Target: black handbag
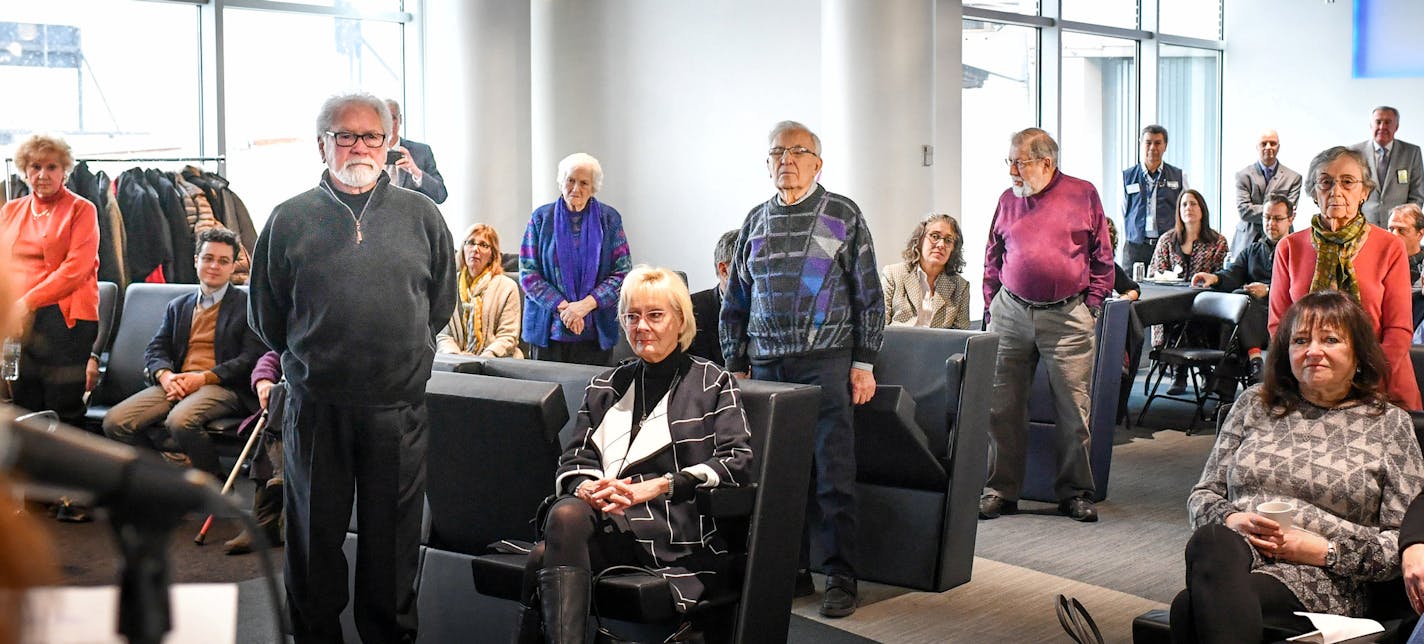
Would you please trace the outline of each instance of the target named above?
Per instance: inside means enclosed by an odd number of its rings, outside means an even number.
[[[1056,599],[1056,608],[1057,616],[1061,626],[1072,640],[1078,644],[1103,644],[1104,642],[1099,629],[1085,607],[1075,598],[1068,598],[1059,593]]]
[[[618,635],[605,625],[598,607],[596,591],[590,599],[590,609],[596,625],[595,644],[640,644],[637,640],[628,639]],[[691,644],[701,643],[703,640],[700,634],[691,630],[692,625],[689,620],[684,619],[675,631],[666,638],[661,640],[660,644],[672,644],[676,643]],[[660,576],[654,571],[640,566],[628,565],[617,565],[602,570],[592,579],[591,588],[596,589],[601,579],[610,574],[639,573],[655,576]]]

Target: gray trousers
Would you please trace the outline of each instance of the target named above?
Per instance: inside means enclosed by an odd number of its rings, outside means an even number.
[[[1028,421],[1028,397],[1039,360],[1043,359],[1049,379],[1057,421],[1054,440],[1060,457],[1054,490],[1060,500],[1092,494],[1094,484],[1089,462],[1090,435],[1088,427],[1091,374],[1095,357],[1095,319],[1080,297],[1056,308],[1032,309],[1001,289],[990,304],[990,330],[1000,335],[989,423],[990,451],[989,477],[984,491],[1014,502],[1019,499],[1025,474]]]
[[[162,387],[153,385],[120,402],[107,412],[102,425],[104,433],[111,438],[128,444],[150,447],[159,447],[144,431],[160,423],[189,456],[195,467],[213,474],[222,480],[228,475],[221,470],[216,452],[203,429],[209,421],[248,413],[237,393],[221,385],[205,385],[176,403],[168,400]]]

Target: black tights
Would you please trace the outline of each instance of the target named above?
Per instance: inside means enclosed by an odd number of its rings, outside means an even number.
[[[1261,641],[1266,626],[1302,633],[1312,629],[1310,621],[1292,613],[1305,610],[1292,591],[1277,579],[1266,574],[1251,572],[1252,555],[1250,546],[1239,534],[1219,523],[1200,527],[1190,539],[1185,550],[1187,588],[1179,593],[1171,604],[1170,620],[1172,641],[1176,643],[1199,642],[1255,643]]]
[[[613,565],[638,563],[637,545],[630,534],[617,530],[613,523],[602,519],[599,513],[584,501],[574,497],[566,497],[557,501],[550,510],[545,523],[545,538],[533,548],[526,563],[521,598],[526,604],[532,601],[537,584],[537,573],[540,569],[568,566],[596,572]]]

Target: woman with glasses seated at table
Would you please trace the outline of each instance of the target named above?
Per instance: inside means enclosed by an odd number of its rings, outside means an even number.
[[[524,357],[519,347],[521,303],[517,284],[503,272],[497,231],[485,224],[475,224],[467,229],[459,249],[461,260],[458,275],[458,302],[455,311],[446,327],[437,336],[437,352],[492,357]]]
[[[672,586],[676,611],[685,612],[710,588],[717,588],[729,578],[731,560],[714,518],[701,515],[695,501],[695,488],[748,485],[753,460],[749,428],[735,377],[713,363],[684,353],[696,333],[690,298],[682,279],[667,269],[642,266],[628,273],[621,290],[617,310],[636,358],[593,378],[586,390],[573,436],[560,460],[555,485],[561,496],[549,510],[544,525],[544,540],[533,548],[526,569],[518,642],[584,642],[592,575],[614,565],[637,565],[665,577]],[[546,640],[538,639],[541,622]]]
[[[882,268],[881,277],[888,325],[968,329],[969,284],[960,274],[965,264],[962,245],[963,236],[958,222],[949,214],[933,213],[919,221],[902,254],[905,260]]]
[[[1412,290],[1407,259],[1402,245],[1387,230],[1367,223],[1360,208],[1375,186],[1367,161],[1357,152],[1337,145],[1322,152],[1312,160],[1306,179],[1321,213],[1313,217],[1310,228],[1290,234],[1276,245],[1269,298],[1269,328],[1272,333],[1291,304],[1309,293],[1335,288],[1355,298],[1365,311],[1388,364],[1384,383],[1392,402],[1410,410],[1421,410],[1421,400],[1409,354],[1412,330]]]
[[[1264,381],[1245,392],[1228,414],[1188,503],[1190,521],[1196,530],[1185,548],[1187,589],[1179,593],[1170,607],[1173,642],[1260,642],[1265,627],[1298,633],[1313,630],[1310,621],[1293,613],[1303,611],[1360,617],[1369,609],[1365,584],[1399,576],[1399,529],[1409,503],[1424,489],[1424,464],[1408,413],[1389,404],[1382,385],[1388,368],[1367,316],[1353,298],[1336,290],[1307,294],[1287,311],[1272,339]],[[1282,501],[1294,506],[1289,529],[1258,512],[1259,504]]]

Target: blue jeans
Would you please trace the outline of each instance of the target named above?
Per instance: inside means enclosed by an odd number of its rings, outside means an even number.
[[[856,476],[855,443],[849,379],[852,360],[849,351],[844,351],[754,361],[751,371],[754,379],[820,386],[821,395],[815,435],[813,463],[813,492],[808,501],[806,536],[817,540],[823,554],[819,567],[823,573],[855,576],[856,546],[856,518],[855,485]],[[810,519],[817,514],[809,509],[819,510],[819,522],[813,526]]]

